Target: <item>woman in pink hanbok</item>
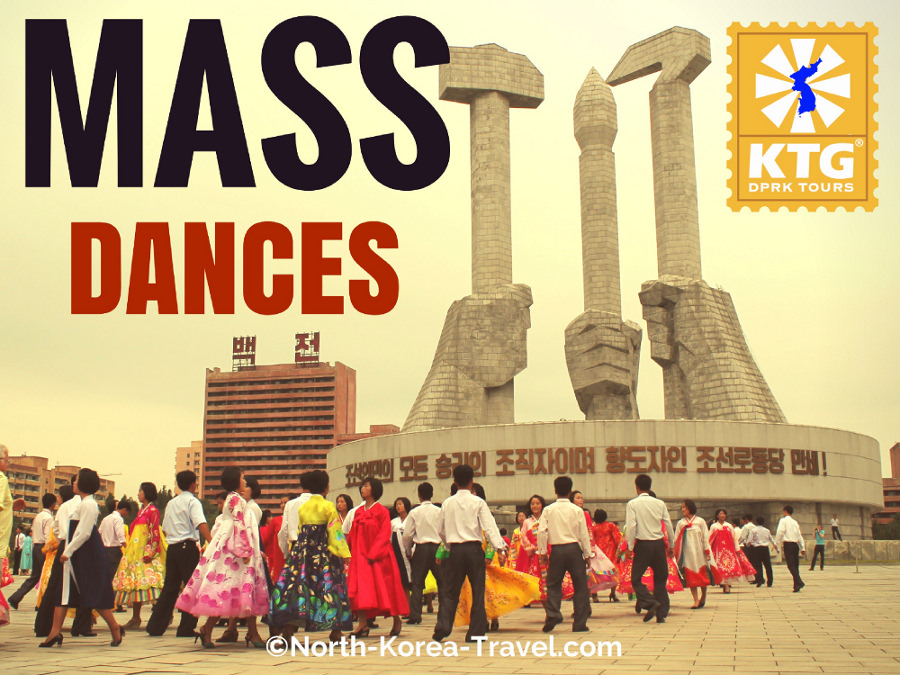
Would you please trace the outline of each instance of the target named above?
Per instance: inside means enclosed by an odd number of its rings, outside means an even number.
[[[176,605],[178,609],[195,615],[209,617],[198,634],[204,648],[216,647],[210,636],[219,617],[247,618],[247,642],[258,648],[266,647],[257,629],[257,618],[269,613],[269,596],[260,548],[258,525],[247,508],[247,503],[238,492],[246,485],[239,468],[229,467],[222,471],[221,485],[228,493],[221,516],[213,530],[212,538]]]
[[[716,513],[716,521],[709,527],[709,544],[715,564],[722,578],[723,592],[730,593],[731,586],[734,581],[749,580],[755,578],[755,570],[744,555],[736,545],[733,526],[727,522],[727,510],[719,509]]]

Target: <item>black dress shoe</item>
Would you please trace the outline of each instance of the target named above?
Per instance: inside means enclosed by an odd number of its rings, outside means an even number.
[[[578,627],[573,627],[573,631],[571,632],[589,632],[590,629],[586,626],[580,626]]]
[[[436,642],[440,642],[447,637],[448,637],[449,633],[445,633],[441,631],[435,630],[432,636],[432,640]]]
[[[409,619],[405,622],[409,625],[417,625],[422,623],[421,619]]]
[[[643,619],[644,622],[648,622],[653,619],[657,612],[660,607],[660,603],[658,601],[654,601],[653,604],[648,607],[645,615]]]
[[[549,633],[558,625],[563,622],[561,618],[548,618],[542,628],[543,633]]]
[[[666,618],[661,616],[656,618],[656,622],[659,624],[664,623],[666,623]]]
[[[98,634],[95,632],[79,633],[75,633],[73,632],[71,633],[72,637],[96,637]]]
[[[8,604],[14,608],[12,609],[18,610],[19,604],[20,601],[11,598],[8,600]]]

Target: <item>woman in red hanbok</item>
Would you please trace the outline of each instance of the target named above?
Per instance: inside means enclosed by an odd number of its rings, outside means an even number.
[[[631,575],[633,563],[633,558],[629,558],[624,554],[627,550],[627,541],[623,535],[618,552],[619,560],[617,564],[618,570],[619,583],[617,588],[619,592],[630,594],[634,593],[633,587],[631,583]],[[684,587],[680,580],[674,558],[667,556],[667,563],[668,573],[666,587],[669,593],[682,591]],[[642,581],[651,593],[654,586],[652,569],[648,568],[642,577]],[[663,528],[664,537],[667,543],[673,536]]]
[[[383,494],[382,482],[374,478],[366,478],[358,488],[364,503],[352,511],[344,521],[343,526],[352,554],[348,582],[351,610],[358,614],[359,620],[356,629],[351,635],[365,638],[369,632],[366,619],[378,616],[390,616],[394,619],[390,636],[399,636],[402,624],[400,616],[409,614],[408,602],[402,586],[391,543],[391,521],[389,511],[377,501]]]
[[[285,557],[277,539],[278,532],[282,529],[283,515],[267,517],[260,526],[260,542],[266,557],[270,578],[273,583],[278,580],[285,563]],[[282,497],[282,511],[287,501],[287,497]]]
[[[755,570],[749,562],[743,552],[739,550],[735,543],[734,529],[727,521],[727,510],[719,509],[716,513],[716,521],[709,527],[709,543],[716,566],[721,574],[724,593],[730,593],[731,586],[733,581],[748,580],[755,578]]]
[[[590,529],[594,545],[601,549],[608,559],[612,561],[616,560],[617,552],[620,544],[623,538],[621,533],[615,524],[607,520],[608,516],[606,511],[602,509],[597,509],[594,513],[593,523]],[[616,586],[610,590],[609,602],[620,602],[616,595]],[[599,601],[594,593],[594,602]]]

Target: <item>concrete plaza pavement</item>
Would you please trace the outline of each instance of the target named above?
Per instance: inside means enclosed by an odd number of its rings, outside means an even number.
[[[827,565],[824,571],[801,569],[806,586],[800,593],[792,594],[790,577],[784,565],[777,566],[773,589],[737,585],[729,595],[713,590],[704,609],[692,611],[689,591],[672,594],[672,610],[666,624],[643,623],[630,602],[594,604],[589,633],[572,633],[568,622],[553,630],[554,649],[561,653],[567,640],[576,642],[568,651],[590,653],[599,641],[620,642],[622,656],[607,656],[606,646],[598,656],[535,655],[550,639],[540,631],[544,617],[541,609],[521,609],[501,619],[501,631],[489,635],[495,654],[489,655],[489,645],[482,645],[482,656],[462,642],[465,629],[455,629],[451,639],[459,649],[470,648],[456,656],[428,656],[425,651],[434,625],[434,615],[425,615],[423,625],[406,627],[393,644],[395,654],[378,654],[381,634],[386,636],[391,622],[384,619],[366,642],[371,651],[364,656],[275,657],[260,649],[247,649],[242,642],[206,650],[188,640],[174,638],[174,628],[163,638],[152,638],[141,632],[129,632],[120,648],[109,647],[109,635],[101,621],[98,638],[71,638],[66,631],[63,646],[40,650],[32,632],[34,591],[12,615],[12,625],[0,629],[0,670],[28,674],[84,672],[103,673],[190,673],[223,675],[267,671],[284,673],[308,670],[322,674],[473,673],[504,675],[519,673],[582,675],[605,673],[632,673],[714,675],[725,673],[787,674],[810,673],[900,674],[900,616],[896,607],[900,591],[900,565],[869,564],[860,567]],[[402,649],[412,649],[420,641],[420,655],[402,656]],[[297,637],[325,639],[324,633],[301,634]],[[130,615],[117,614],[123,623]]]

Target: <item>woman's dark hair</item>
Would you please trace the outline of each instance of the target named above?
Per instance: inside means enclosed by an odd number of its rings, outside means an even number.
[[[256,500],[262,493],[261,488],[258,481],[255,477],[251,477],[245,476],[245,484],[250,488],[251,492],[251,499]]]
[[[542,505],[542,509],[546,507],[546,502],[544,498],[540,495],[534,494],[529,499],[527,503],[527,509],[526,513],[528,517],[532,517],[533,513],[531,507],[532,502],[534,499],[538,499]]]
[[[335,501],[336,504],[339,499],[344,499],[348,513],[353,507],[353,502],[352,498],[348,495],[343,493],[339,495]]]
[[[573,490],[569,495],[569,497],[568,497],[570,501],[574,502],[576,495],[582,495],[583,497],[583,493],[579,490]]]
[[[71,485],[61,485],[58,491],[61,499],[63,503],[67,502],[74,497],[74,491]]]
[[[608,515],[606,511],[602,509],[596,509],[593,516],[594,523],[600,524],[607,521]]]
[[[262,518],[259,524],[260,528],[266,525],[268,521],[272,516],[271,510],[265,509],[262,513]]]
[[[88,468],[81,468],[78,474],[77,487],[81,493],[91,495],[98,491],[100,487],[100,480],[98,474],[94,471]]]
[[[726,517],[726,520],[728,514],[726,509],[722,508],[719,509],[715,511],[715,520],[718,520],[718,517],[720,513],[724,513]]]
[[[313,470],[307,478],[306,488],[313,494],[322,495],[328,489],[329,483],[329,476],[327,472],[323,470]]]
[[[683,503],[686,508],[691,515],[696,515],[697,511],[697,507],[695,502],[690,499],[685,499]]]
[[[145,499],[149,502],[154,502],[158,496],[158,492],[156,487],[154,483],[150,482],[144,482],[140,484],[139,490],[143,491]]]
[[[485,501],[486,501],[486,495],[485,491],[483,487],[480,483],[473,483],[472,486],[475,495]]]
[[[394,506],[398,501],[403,503],[407,516],[410,512],[412,507],[411,501],[408,498],[404,497],[400,497],[394,500]],[[399,511],[398,514],[399,516]]]
[[[220,479],[220,484],[223,489],[228,492],[236,492],[240,487],[241,470],[236,467],[226,467],[222,472]]]
[[[379,479],[372,477],[366,477],[360,485],[360,493],[363,486],[368,483],[370,487],[373,500],[379,501],[383,494],[383,484]]]

